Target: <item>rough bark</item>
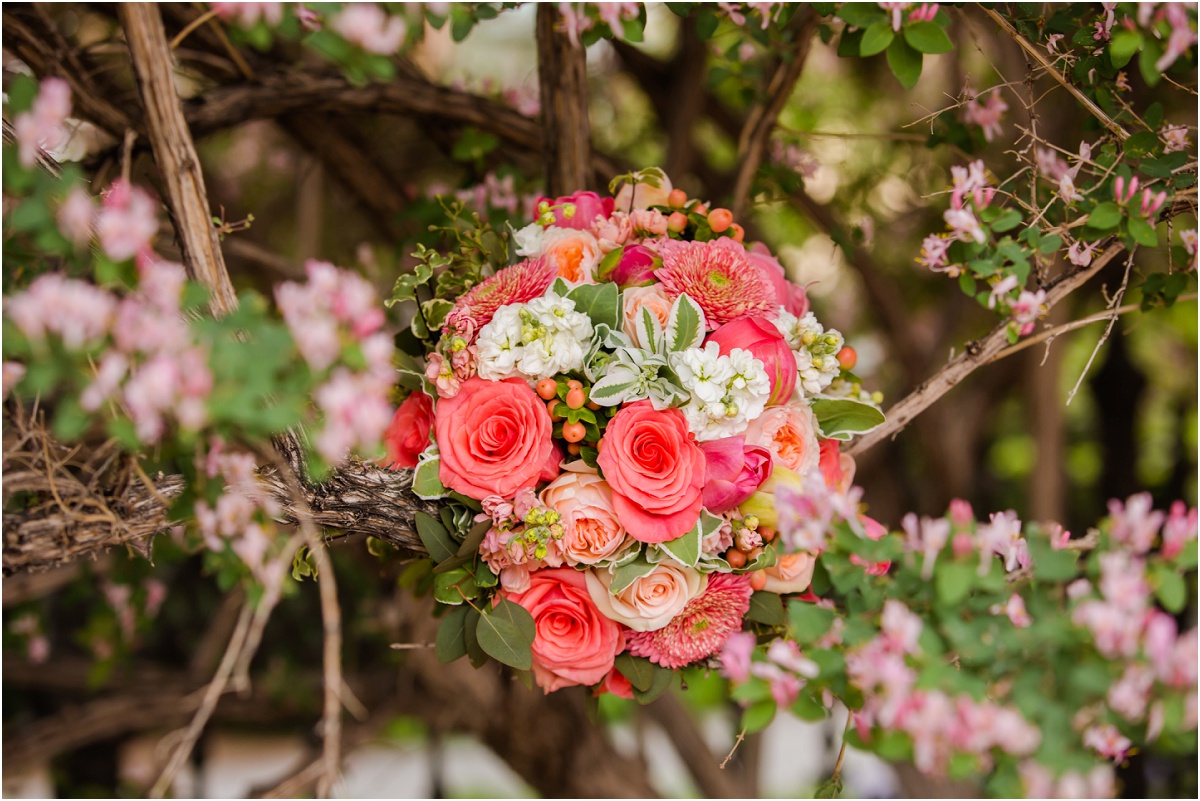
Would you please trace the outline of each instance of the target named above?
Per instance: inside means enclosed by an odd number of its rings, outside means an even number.
[[[236,296],[227,274],[217,232],[211,221],[212,217],[200,164],[174,83],[170,49],[159,10],[150,3],[132,3],[121,7],[121,17],[144,107],[147,132],[175,221],[185,266],[210,291],[210,306],[215,316],[225,314],[237,306]]]
[[[572,42],[562,28],[562,16],[555,4],[539,4],[537,12],[537,35],[538,69],[542,114],[541,139],[547,182],[547,192],[552,198],[591,186],[591,154],[586,65],[586,51],[579,42]]]

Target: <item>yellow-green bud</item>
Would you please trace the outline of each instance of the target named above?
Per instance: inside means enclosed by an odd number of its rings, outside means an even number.
[[[744,517],[742,521],[745,527],[752,530],[756,530],[759,524],[759,518],[755,515],[751,514]]]
[[[563,215],[565,219],[570,219],[574,217],[576,212],[576,205],[568,203],[563,205]]]

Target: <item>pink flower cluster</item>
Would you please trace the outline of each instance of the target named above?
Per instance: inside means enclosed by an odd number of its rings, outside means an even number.
[[[394,414],[387,397],[394,377],[391,361],[393,350],[392,338],[381,330],[385,319],[371,284],[356,274],[339,269],[330,263],[311,260],[305,265],[309,280],[304,284],[286,282],[276,288],[276,300],[300,353],[313,370],[320,373],[335,365],[346,347],[358,346],[366,363],[366,370],[354,371],[344,366],[337,366],[325,382],[315,390],[314,397],[324,417],[324,425],[316,440],[317,451],[329,462],[340,462],[352,449],[373,449]]]
[[[873,727],[905,733],[913,739],[915,765],[926,774],[943,774],[953,752],[973,753],[987,765],[994,750],[1017,756],[1031,755],[1040,743],[1040,731],[1015,710],[989,701],[978,702],[966,695],[952,697],[938,690],[916,689],[917,672],[907,661],[922,654],[919,638],[923,624],[919,618],[898,601],[889,599],[885,605],[879,635],[846,656],[847,677],[864,692],[864,707],[853,716],[860,735],[867,740]]]
[[[403,17],[390,15],[376,3],[352,3],[344,6],[333,18],[330,23],[331,28],[351,43],[357,45],[367,52],[380,55],[393,55],[404,45],[409,26]]]
[[[1002,133],[1001,119],[1008,107],[1001,97],[999,89],[993,89],[982,102],[977,95],[968,90],[964,99],[964,104],[961,114],[963,121],[968,124],[977,125],[982,128],[986,141],[991,142],[995,136]]]
[[[65,122],[71,111],[71,99],[69,86],[65,80],[58,78],[47,78],[41,82],[38,93],[30,109],[17,115],[13,121],[13,129],[18,145],[19,162],[28,168],[36,163],[38,152],[42,150],[51,151],[62,147],[67,142],[69,135]]]

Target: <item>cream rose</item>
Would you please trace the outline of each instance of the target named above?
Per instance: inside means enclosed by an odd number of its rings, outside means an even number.
[[[622,330],[639,349],[650,349],[651,343],[642,342],[635,322],[642,313],[643,308],[649,309],[665,329],[673,302],[666,294],[661,284],[656,283],[647,286],[626,288],[622,294],[623,304],[623,319]]]
[[[639,183],[635,186],[625,182],[614,198],[614,210],[629,212],[632,209],[643,209],[653,206],[665,206],[673,187],[669,178],[664,175],[660,181],[660,185],[656,187],[646,183]]]
[[[606,570],[591,570],[586,573],[589,593],[598,610],[606,617],[623,624],[636,631],[654,631],[664,627],[681,612],[689,601],[704,591],[708,583],[708,577],[691,568],[684,568],[664,562],[656,566],[650,573],[635,580],[621,592],[614,594],[609,591],[613,574]]]
[[[776,466],[783,466],[801,476],[819,468],[820,448],[817,436],[817,422],[807,403],[800,402],[769,407],[756,419],[750,423],[745,433],[746,443],[765,447],[771,451]]]
[[[781,555],[775,565],[765,569],[766,583],[763,588],[766,591],[781,594],[802,592],[809,587],[815,567],[816,557],[806,552]]]
[[[618,553],[625,545],[633,542],[618,520],[612,505],[612,490],[602,478],[593,474],[566,472],[541,491],[540,498],[545,505],[559,514],[565,534],[558,544],[565,562],[570,565],[593,565]]]

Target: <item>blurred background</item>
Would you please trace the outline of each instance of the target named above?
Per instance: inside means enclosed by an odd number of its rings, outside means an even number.
[[[1022,53],[977,8],[952,12],[953,53],[928,57],[917,88],[903,92],[880,57],[839,59],[836,40],[817,39],[772,140],[745,228],[777,254],[792,280],[806,285],[819,320],[842,331],[859,353],[858,374],[891,405],[995,324],[995,317],[950,280],[915,263],[923,237],[941,230],[950,166],[981,157],[1002,178],[1015,170],[1018,139],[1035,114],[1040,135],[1072,152],[1101,135],[1065,92],[1039,82],[1031,113]],[[894,438],[859,455],[857,477],[872,516],[894,529],[906,511],[939,516],[952,498],[965,498],[980,514],[1008,509],[1080,532],[1105,513],[1107,499],[1147,490],[1159,508],[1197,496],[1197,308],[1192,301],[1122,317],[1097,351],[1104,324],[1079,329],[978,370]],[[157,538],[152,560],[116,551],[90,562],[4,579],[3,786],[5,796],[124,796],[144,794],[157,775],[165,735],[187,722],[227,640],[242,599],[167,535]],[[543,185],[541,155],[485,131],[434,117],[355,110],[256,120],[198,137],[210,198],[226,222],[253,221],[224,240],[234,284],[261,289],[302,274],[306,258],[362,269],[386,298],[416,243],[437,244],[426,229],[443,215],[437,196],[457,197],[492,221],[527,220]],[[348,756],[338,796],[456,797],[554,794],[521,780],[473,718],[433,690],[428,613],[405,585],[403,560],[350,535],[331,548],[344,618]],[[662,166],[687,193],[723,204],[732,190],[739,130],[776,56],[724,16],[710,38],[661,4],[648,4],[644,43],[596,43],[587,50],[593,147],[625,167]],[[180,796],[236,797],[292,789],[279,784],[313,760],[320,709],[321,627],[316,593],[310,580],[294,585],[268,624],[245,691],[226,696],[174,790]],[[696,760],[720,761],[734,744],[738,716],[716,676],[693,670],[666,712],[607,697],[598,710],[615,750],[642,761],[650,787],[670,797],[714,794]],[[401,60],[400,80],[420,80],[487,97],[529,117],[539,110],[533,6],[526,5],[479,24],[461,42],[433,27]],[[810,796],[837,759],[843,717],[819,724],[781,718],[737,747],[727,775],[746,796]],[[54,30],[64,46],[87,61],[95,84],[118,107],[137,102],[116,12],[104,4],[6,4],[4,11],[36,31]],[[939,786],[863,754],[850,752],[844,772],[848,796],[975,795],[972,784]],[[202,27],[181,42],[178,81],[186,97],[226,82],[222,47]],[[119,173],[116,139],[83,119],[62,158],[81,162],[101,188]],[[1127,796],[1195,792],[1195,779],[1145,753],[1121,771]],[[956,109],[966,87],[980,93],[997,85],[1009,109],[993,142],[963,124]],[[1053,311],[1046,323],[1059,324],[1103,310],[1125,267],[1116,262]],[[1164,103],[1164,122],[1196,128],[1195,92],[1145,87],[1131,74],[1135,98]],[[253,68],[289,63],[319,72],[320,60],[285,42],[259,53],[239,43]],[[161,5],[169,36],[179,34],[203,10],[171,2]],[[159,186],[152,159],[138,144],[131,152],[134,182]],[[4,77],[30,71],[4,31]],[[1134,271],[1159,270],[1161,254],[1139,253]],[[680,715],[695,721],[692,741],[679,735]],[[338,158],[347,142],[360,158]]]

